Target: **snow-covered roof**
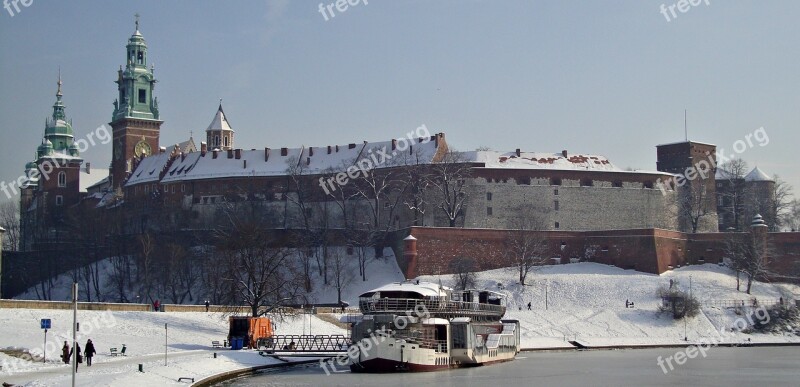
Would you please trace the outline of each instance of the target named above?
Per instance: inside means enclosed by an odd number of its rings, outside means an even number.
[[[411,292],[419,294],[425,297],[441,297],[446,296],[451,289],[434,283],[428,282],[404,281],[406,282],[396,282],[385,285],[362,294],[360,297],[369,297],[376,293],[385,292]]]
[[[430,140],[423,142],[416,142],[402,152],[398,150],[392,151],[392,141],[331,146],[329,152],[327,147],[316,147],[286,148],[286,154],[282,156],[282,149],[270,149],[268,158],[265,154],[266,150],[242,150],[240,159],[228,157],[228,151],[219,151],[216,160],[211,151],[202,156],[200,152],[188,153],[182,160],[179,156],[172,164],[162,180],[165,183],[179,181],[214,178],[278,176],[287,175],[289,160],[301,163],[304,169],[303,174],[309,175],[326,173],[330,171],[343,171],[357,160],[379,160],[375,168],[381,168],[400,165],[407,160],[407,156],[412,154],[422,163],[431,163],[437,151],[436,141]],[[166,160],[154,160],[146,165],[140,163],[128,184],[140,183],[144,175],[165,164]],[[380,154],[384,152],[388,157]]]
[[[604,156],[583,154],[567,154],[566,158],[562,153],[520,152],[518,156],[516,152],[480,151],[463,152],[467,161],[484,164],[483,168],[494,169],[539,169],[562,170],[595,171],[603,171],[629,173],[653,173],[664,174],[663,172],[649,171],[629,171],[618,168]]]
[[[752,171],[747,174],[744,179],[749,182],[764,181],[773,181],[773,179],[759,168],[755,167]]]
[[[159,180],[160,173],[166,165],[170,158],[170,153],[166,152],[163,152],[158,154],[149,156],[141,160],[134,171],[130,176],[126,184],[127,185],[131,185],[143,183],[156,182]]]
[[[219,131],[223,130],[228,131],[233,131],[229,124],[227,119],[222,108],[221,103],[212,121],[208,127],[206,131]]]
[[[662,144],[658,144],[657,147],[674,145],[681,144],[690,143],[695,144],[712,146],[716,146],[715,144],[693,141],[689,140],[691,141],[681,141],[669,143]]]
[[[106,169],[90,168],[88,174],[85,168],[81,168],[79,180],[79,192],[86,192],[90,188],[100,184],[108,181],[109,171]]]

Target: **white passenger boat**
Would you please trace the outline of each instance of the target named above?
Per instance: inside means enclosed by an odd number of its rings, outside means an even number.
[[[519,322],[515,320],[503,320],[506,309],[503,295],[492,291],[480,290],[457,291],[434,283],[414,281],[406,281],[387,285],[362,294],[359,300],[359,307],[363,315],[361,319],[353,324],[351,335],[354,348],[350,350],[352,372],[371,372],[430,371],[459,367],[476,366],[514,359],[520,348]]]

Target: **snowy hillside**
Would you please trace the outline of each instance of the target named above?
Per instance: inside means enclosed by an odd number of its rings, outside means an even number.
[[[355,256],[349,257],[346,263],[347,279],[347,286],[343,289],[342,296],[343,300],[354,306],[359,294],[389,282],[400,281],[404,279],[403,273],[398,266],[392,250],[387,247],[384,251],[384,257],[378,258],[368,256],[366,268],[367,274],[364,282],[359,275],[358,261]],[[311,303],[335,303],[337,299],[337,291],[335,286],[331,284],[325,285],[323,280],[315,264],[312,270],[312,276],[313,290],[307,296]],[[70,301],[70,291],[73,280],[72,276],[68,273],[55,277],[51,295],[51,301]],[[111,279],[112,265],[109,258],[98,263],[100,288],[106,290],[106,295],[101,301],[114,302]],[[202,304],[205,299],[205,292],[201,284],[195,287],[192,293],[196,296],[190,300],[186,300],[185,304]],[[40,295],[37,291],[36,287],[32,287],[22,294],[15,297],[15,299],[40,299]],[[126,296],[130,300],[148,303],[150,301],[137,299],[138,292],[131,288]],[[152,299],[159,299],[163,302],[170,303],[166,295],[155,294]],[[79,288],[81,295],[81,301],[87,301],[86,291],[81,284]],[[339,253],[345,255],[346,250],[341,247]],[[374,253],[369,248],[368,254]],[[94,296],[91,301],[98,301]]]
[[[593,345],[617,344],[622,345],[679,343],[684,337],[684,325],[668,315],[657,315],[656,311],[660,301],[655,294],[658,286],[668,286],[670,279],[678,281],[680,287],[688,289],[691,276],[692,292],[699,301],[724,300],[744,300],[749,306],[751,297],[756,297],[763,302],[773,302],[782,297],[787,301],[800,295],[800,289],[794,286],[754,283],[751,296],[735,290],[735,278],[727,268],[711,264],[685,267],[659,275],[643,273],[595,263],[579,263],[541,267],[529,275],[524,286],[519,285],[517,271],[512,268],[495,270],[478,273],[478,286],[507,294],[508,308],[506,318],[517,319],[521,322],[524,347],[552,346],[559,342],[574,340]],[[704,305],[702,314],[688,320],[686,331],[690,341],[702,337],[718,337],[721,328],[729,328],[738,317],[732,309]],[[452,275],[420,277],[425,280],[452,286]],[[774,341],[774,337],[753,334],[751,340]],[[634,308],[625,308],[626,299],[634,303]],[[734,340],[740,340],[749,336],[740,334]],[[545,286],[547,294],[547,307],[545,310]],[[527,310],[527,303],[531,302],[531,311]]]

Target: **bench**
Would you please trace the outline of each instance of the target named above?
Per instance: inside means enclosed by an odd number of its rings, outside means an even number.
[[[122,356],[126,356],[125,352],[126,352],[127,347],[123,344],[122,349],[121,351],[117,350],[119,349],[115,347],[110,348],[110,356],[117,356],[121,355]]]
[[[222,348],[222,346],[220,342],[216,340],[212,341],[212,347],[215,348]]]
[[[193,377],[179,377],[177,381],[180,382],[182,382],[184,380],[191,381],[193,384],[195,380]]]

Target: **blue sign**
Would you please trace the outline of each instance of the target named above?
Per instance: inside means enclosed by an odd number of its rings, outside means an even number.
[[[41,319],[41,329],[51,329],[51,319]]]

